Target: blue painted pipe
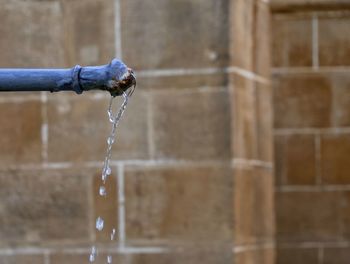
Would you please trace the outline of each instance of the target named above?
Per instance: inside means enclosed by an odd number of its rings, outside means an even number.
[[[78,94],[80,94],[84,91],[95,90],[100,90],[109,91],[112,96],[118,96],[131,87],[136,85],[136,80],[133,71],[129,68],[120,60],[114,59],[108,65],[82,67],[78,65],[69,69],[0,69],[0,92],[35,91],[48,91],[52,92],[67,91],[74,91]]]

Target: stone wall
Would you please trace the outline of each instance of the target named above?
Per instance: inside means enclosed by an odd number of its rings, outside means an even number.
[[[108,102],[108,94],[89,92],[79,96],[69,92],[56,94],[38,93],[16,93],[0,94],[0,263],[54,264],[59,263],[86,263],[91,246],[97,243],[100,253],[100,263],[105,263],[106,254],[112,254],[116,263],[201,263],[206,264],[247,263],[274,264],[274,235],[272,119],[269,47],[269,7],[266,0],[217,0],[213,1],[175,0],[2,0],[0,7],[0,67],[70,67],[76,64],[86,65],[106,63],[116,55],[137,71],[138,87],[122,120],[113,153],[112,176],[109,180],[108,198],[102,200],[97,194],[109,127],[106,113]],[[105,228],[102,233],[95,232],[94,221],[99,214],[106,220]],[[118,239],[114,244],[107,241],[112,227],[117,227]]]
[[[255,1],[239,0],[233,2],[231,8],[231,61],[229,78],[229,89],[231,97],[232,121],[231,137],[232,141],[232,160],[234,180],[233,194],[234,198],[234,253],[235,263],[240,264],[252,263],[267,264],[274,264],[274,226],[274,204],[273,199],[274,191],[272,119],[272,94],[270,82],[270,35],[269,6],[266,1]]]
[[[349,1],[319,1],[277,1],[274,9],[272,26],[274,107],[275,120],[274,125],[276,177],[276,223],[278,248],[277,255],[277,263],[300,263],[317,264],[348,263],[350,258],[349,249],[349,220],[350,204],[349,187],[350,179],[348,171],[349,165],[350,136],[349,131],[350,120],[349,109],[350,84],[349,80],[350,50],[350,22]]]

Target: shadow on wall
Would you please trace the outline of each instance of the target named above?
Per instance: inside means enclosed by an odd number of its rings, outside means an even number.
[[[350,34],[349,27],[350,19],[349,4],[342,1],[313,1],[320,4],[321,9],[298,5],[288,10],[276,9],[273,15],[272,25],[273,33],[273,71],[275,130],[276,199],[277,253],[277,263],[348,263],[350,257],[348,245],[349,239],[349,187],[350,179],[347,172],[349,166],[350,136],[349,131],[350,117],[348,109],[350,81],[349,77],[350,53]]]

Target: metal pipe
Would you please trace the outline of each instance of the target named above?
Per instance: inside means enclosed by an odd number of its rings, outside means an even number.
[[[74,91],[78,94],[80,94],[84,91],[95,90],[102,90],[110,92],[112,96],[116,96],[120,95],[132,86],[136,86],[136,80],[133,71],[125,65],[121,60],[113,59],[110,64],[99,66],[94,66],[82,67],[78,65],[69,69],[0,69],[0,92],[40,91],[48,91],[52,92],[67,91]]]

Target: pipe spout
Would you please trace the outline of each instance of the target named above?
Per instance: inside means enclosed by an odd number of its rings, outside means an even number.
[[[129,68],[121,61],[117,59],[113,59],[110,64],[99,66],[92,66],[82,67],[78,65],[69,69],[0,69],[0,92],[40,91],[48,91],[52,92],[67,91],[75,91],[78,95],[85,91],[94,90],[99,90],[108,91],[113,97],[121,95],[130,88],[136,86],[136,79],[133,70]]]

